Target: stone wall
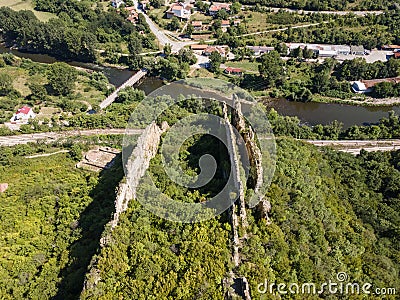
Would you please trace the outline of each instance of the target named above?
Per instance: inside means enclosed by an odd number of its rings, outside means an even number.
[[[103,236],[100,240],[100,247],[102,248],[108,245],[112,242],[111,235],[112,231],[118,224],[120,215],[127,210],[130,201],[136,197],[136,191],[140,181],[148,168],[151,160],[156,154],[161,139],[161,135],[167,127],[163,124],[163,130],[154,122],[147,127],[139,138],[130,158],[127,160],[127,172],[125,180],[120,183],[117,189],[115,201],[115,212],[111,221],[105,226],[110,228]],[[91,262],[88,273],[86,275],[83,290],[88,290],[94,288],[101,279],[100,272],[97,267],[97,259],[94,257]]]

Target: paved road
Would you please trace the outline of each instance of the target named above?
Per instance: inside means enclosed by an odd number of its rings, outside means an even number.
[[[35,142],[42,141],[51,142],[61,138],[81,136],[87,136],[105,134],[124,134],[126,129],[95,129],[93,130],[76,130],[57,132],[38,133],[30,134],[25,134],[9,136],[0,136],[0,146],[11,146],[30,143],[31,142]],[[130,129],[129,132],[131,134],[141,134],[143,130],[139,129]]]
[[[159,28],[143,10],[139,9],[137,0],[134,0],[134,5],[139,13],[143,15],[150,29],[157,38],[159,42],[162,46],[166,46],[164,45],[169,44],[171,45],[172,53],[177,52],[184,47],[188,45],[193,44],[193,42],[189,42],[175,41],[169,38],[162,29]]]
[[[339,151],[350,153],[355,155],[359,154],[362,149],[369,152],[384,151],[391,151],[400,149],[400,139],[392,139],[390,140],[335,140],[337,141],[332,140],[326,141],[328,140],[304,140],[307,142],[312,144],[316,146],[328,146],[336,148]]]
[[[385,12],[383,11],[316,11],[302,10],[286,8],[282,8],[270,7],[266,9],[269,9],[274,12],[279,12],[277,11],[282,10],[295,13],[304,14],[311,14],[316,13],[323,14],[342,15],[353,14],[359,16],[365,16],[369,14],[378,15],[382,14]]]
[[[104,100],[99,105],[101,109],[103,109],[107,107],[113,103],[116,99],[118,95],[118,92],[122,89],[129,86],[133,86],[136,83],[143,77],[147,74],[147,70],[146,69],[142,69],[135,74],[131,77]]]

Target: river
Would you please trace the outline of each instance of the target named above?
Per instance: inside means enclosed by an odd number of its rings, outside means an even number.
[[[67,61],[67,63],[72,66],[80,67],[104,73],[107,77],[110,83],[116,86],[120,86],[135,73],[127,69],[121,69],[117,68],[100,66],[95,64],[79,62],[75,61]],[[0,53],[11,53],[19,57],[27,58],[33,61],[41,63],[47,63],[47,64],[61,61],[54,57],[45,54],[41,54],[29,53],[16,50],[5,47],[3,44],[0,44]]]
[[[305,103],[288,101],[284,99],[279,99],[267,103],[267,107],[275,109],[279,114],[290,116],[297,116],[303,123],[311,125],[322,124],[327,124],[335,120],[337,120],[343,124],[345,128],[354,125],[360,125],[374,123],[378,122],[382,117],[387,117],[390,110],[393,110],[400,115],[400,106],[386,107],[388,106],[367,107],[339,104],[315,103],[311,102]],[[120,69],[116,68],[99,66],[94,64],[73,61],[69,61],[68,64],[101,72],[105,74],[112,85],[119,86],[134,74],[133,72],[126,69]],[[27,53],[16,50],[11,50],[0,44],[0,53],[10,52],[17,56],[31,59],[32,61],[44,63],[53,63],[59,61],[55,58],[48,55]],[[147,94],[163,85],[162,80],[151,77],[147,77],[136,86]]]

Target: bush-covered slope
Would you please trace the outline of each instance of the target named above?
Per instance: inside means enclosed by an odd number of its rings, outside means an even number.
[[[0,148],[0,183],[8,183],[10,187],[0,196],[0,299],[70,299],[78,298],[81,291],[85,272],[92,256],[98,247],[100,235],[113,210],[114,193],[115,187],[122,178],[122,167],[117,167],[99,174],[77,169],[69,154],[62,153],[47,157],[28,159],[23,156],[36,151],[33,147],[24,145],[10,148]]]
[[[400,174],[398,169],[399,155],[395,153],[363,154],[357,158],[350,155],[322,149],[288,139],[280,139],[278,143],[278,165],[273,182],[267,195],[272,204],[271,225],[267,225],[266,220],[259,220],[255,211],[250,216],[249,239],[242,252],[242,264],[236,273],[247,276],[250,284],[252,296],[256,298],[260,296],[257,292],[257,285],[266,279],[272,282],[298,283],[311,282],[318,284],[335,279],[338,272],[347,272],[350,282],[370,282],[376,287],[395,287],[399,291],[399,191],[395,183]],[[95,288],[85,291],[84,298],[105,299],[122,297],[132,299],[222,299],[221,280],[232,266],[230,262],[229,226],[225,215],[211,221],[187,225],[160,220],[142,209],[137,202],[133,201],[114,233],[112,245],[103,249],[98,259],[101,281]]]

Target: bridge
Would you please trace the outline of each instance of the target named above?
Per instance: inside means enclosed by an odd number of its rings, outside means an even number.
[[[136,73],[132,76],[124,83],[119,87],[111,94],[104,100],[99,105],[101,109],[103,109],[107,107],[113,103],[116,99],[118,95],[119,91],[129,86],[133,86],[135,84],[142,78],[146,75],[148,71],[145,69],[141,69]]]

